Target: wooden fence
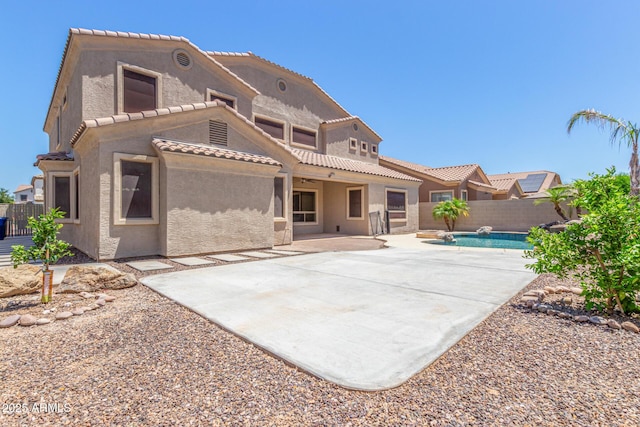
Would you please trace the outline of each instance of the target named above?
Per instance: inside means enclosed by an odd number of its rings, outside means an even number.
[[[0,217],[6,217],[6,236],[22,236],[31,235],[31,229],[27,228],[28,220],[29,217],[36,217],[44,213],[44,205],[40,204],[26,203],[28,204],[0,204]]]

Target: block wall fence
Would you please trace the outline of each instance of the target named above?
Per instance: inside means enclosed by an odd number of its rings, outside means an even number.
[[[506,231],[527,232],[531,227],[550,222],[561,220],[551,203],[543,203],[539,205],[534,205],[534,201],[530,199],[516,199],[512,200],[484,200],[467,202],[469,207],[469,217],[456,219],[455,231],[475,231],[482,226],[492,226],[494,231]],[[436,229],[447,230],[443,219],[433,220],[432,211],[437,202],[420,202],[419,207],[419,229],[424,230]],[[563,206],[568,217],[569,207]],[[576,215],[574,211],[570,219],[575,219]]]

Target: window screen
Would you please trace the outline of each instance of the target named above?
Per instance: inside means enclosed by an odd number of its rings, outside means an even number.
[[[124,96],[124,112],[138,112],[156,109],[156,79],[153,77],[134,72],[124,68],[123,73],[124,88],[123,92]]]

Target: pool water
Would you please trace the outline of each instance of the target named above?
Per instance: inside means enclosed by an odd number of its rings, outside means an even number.
[[[510,249],[529,250],[533,249],[533,245],[526,241],[527,233],[513,233],[493,232],[488,235],[479,235],[475,233],[454,233],[455,242],[433,241],[428,243],[451,246],[472,247],[491,248]]]

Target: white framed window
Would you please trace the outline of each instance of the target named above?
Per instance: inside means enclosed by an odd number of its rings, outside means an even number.
[[[162,92],[162,81],[161,74],[144,68],[119,62],[117,65],[117,114],[129,113],[133,113],[161,108],[162,104],[161,96]]]
[[[461,190],[461,200],[466,201],[468,201],[468,190]]]
[[[368,143],[364,141],[361,141],[360,146],[361,144],[361,153],[367,153],[368,151]]]
[[[210,101],[219,100],[223,102],[232,109],[236,109],[237,101],[237,97],[221,92],[211,89],[207,89],[206,101]]]
[[[318,193],[317,190],[309,189],[293,189],[293,222],[300,225],[302,224],[307,225],[314,225],[318,224],[318,208],[317,197]]]
[[[286,174],[278,174],[274,179],[274,221],[287,221],[287,207]]]
[[[72,185],[73,195],[72,199],[73,203],[73,210],[72,208],[73,216],[73,223],[80,223],[80,167],[77,167],[73,172],[73,180]]]
[[[285,123],[274,119],[261,116],[254,116],[254,122],[256,126],[274,138],[284,142],[285,138]]]
[[[358,144],[358,142],[356,138],[349,138],[349,146],[350,150],[357,150]]]
[[[346,194],[347,198],[346,202],[347,212],[347,220],[364,220],[364,186],[359,187],[350,187],[346,189]]]
[[[443,190],[439,191],[430,191],[430,201],[433,202],[438,202],[452,200],[454,196],[453,195],[453,191],[451,190]]]
[[[136,155],[121,153],[114,153],[114,183],[113,199],[114,213],[114,225],[142,225],[159,223],[159,201],[158,158],[144,155]]]
[[[47,192],[50,196],[48,199],[48,208],[57,208],[64,213],[64,217],[57,221],[65,224],[73,222],[74,212],[72,212],[74,203],[73,198],[74,191],[72,182],[73,182],[73,172],[52,172],[48,174]]]
[[[370,151],[372,155],[377,155],[378,153],[378,145],[372,143],[370,146]]]
[[[310,148],[317,149],[317,132],[314,130],[297,126],[291,126],[291,144],[299,146],[303,148]]]
[[[407,215],[407,190],[391,189],[385,189],[385,208],[389,213],[389,220],[392,222],[397,222],[406,221]]]

